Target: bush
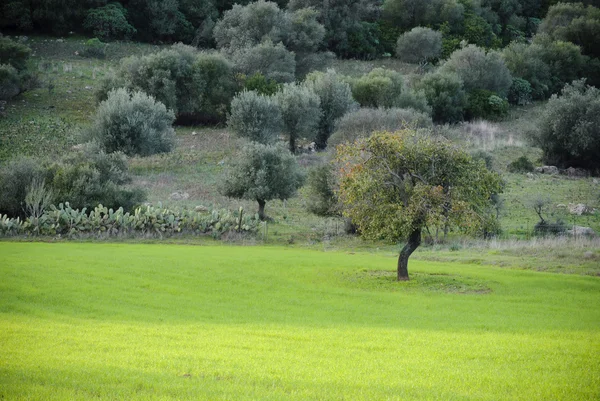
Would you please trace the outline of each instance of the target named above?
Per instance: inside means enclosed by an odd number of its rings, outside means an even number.
[[[400,96],[405,89],[403,79],[401,74],[395,71],[381,68],[376,68],[360,78],[351,81],[352,93],[353,97],[363,107],[398,107]]]
[[[283,128],[283,124],[281,112],[275,99],[267,96],[261,95],[253,91],[243,91],[234,98],[231,103],[231,113],[227,122],[229,127],[238,135],[263,144],[273,143],[281,132]]]
[[[242,73],[248,75],[253,74],[257,72],[262,74],[268,79],[274,80],[280,83],[287,82],[293,82],[295,79],[295,74],[296,64],[294,54],[286,49],[281,42],[275,45],[271,42],[267,41],[255,46],[242,49],[235,53],[232,58],[235,60],[237,70]]]
[[[320,99],[312,90],[304,86],[293,84],[286,84],[275,96],[281,112],[283,124],[283,132],[289,136],[289,147],[291,152],[294,153],[296,149],[296,140],[303,138],[311,141],[316,137],[321,114]]]
[[[544,161],[550,164],[565,167],[577,167],[600,171],[600,135],[598,135],[598,127],[600,127],[600,90],[594,87],[586,86],[583,80],[565,86],[560,96],[553,95],[547,104],[541,119],[539,133],[535,138],[536,144],[542,149]]]
[[[275,199],[285,200],[293,196],[302,185],[304,181],[304,175],[300,170],[295,158],[287,149],[279,146],[265,145],[258,143],[252,143],[247,145],[228,168],[220,190],[223,195],[233,198],[253,200],[257,201],[259,206],[258,213],[260,219],[265,221],[266,217],[264,209],[266,202]]]
[[[106,57],[106,49],[107,45],[96,38],[94,38],[86,41],[84,45],[84,49],[81,51],[80,55],[84,57],[95,58],[102,59]]]
[[[534,229],[534,235],[545,236],[555,235],[553,236],[564,234],[567,228],[564,222],[560,220],[556,220],[554,223],[547,221],[541,221],[535,224]]]
[[[429,128],[433,125],[431,119],[427,114],[411,109],[401,109],[397,108],[383,109],[362,108],[346,114],[336,121],[335,131],[329,139],[329,146],[335,146],[347,142],[352,142],[360,138],[365,138],[377,131],[383,131],[394,132],[402,129],[411,128]]]
[[[30,158],[18,158],[11,161],[0,169],[0,215],[5,214],[12,217],[26,217],[25,200],[28,190],[34,181],[40,181],[44,179],[44,170],[38,161]]]
[[[118,89],[109,93],[108,99],[100,104],[96,113],[93,124],[89,131],[90,137],[99,142],[107,152],[121,151],[128,155],[148,156],[153,154],[166,152],[170,151],[174,144],[174,138],[175,132],[172,126],[175,118],[173,112],[166,109],[165,105],[157,101],[152,97],[140,92],[129,93],[126,89]]]
[[[22,44],[0,36],[0,64],[8,64],[20,71],[27,69],[27,64],[31,51],[28,47]]]
[[[396,46],[396,57],[405,62],[410,63],[422,63],[434,61],[440,57],[442,48],[442,36],[441,32],[435,31],[429,28],[420,27],[416,27],[411,30],[402,34],[398,39]]]
[[[314,72],[308,75],[305,81],[305,85],[319,96],[320,100],[322,113],[319,125],[319,131],[315,141],[318,148],[323,149],[327,146],[327,141],[335,126],[335,121],[346,113],[356,109],[358,105],[353,98],[350,85],[346,82],[332,70],[328,70],[326,73]]]
[[[335,191],[336,185],[336,178],[334,172],[333,164],[326,163],[312,168],[308,174],[306,186],[307,191],[306,196],[306,206],[308,211],[319,216],[335,216],[340,215],[337,205],[338,201]]]
[[[110,3],[105,6],[89,10],[83,24],[84,29],[90,32],[95,36],[105,40],[118,39],[129,39],[136,33],[136,29],[127,22],[127,10],[119,3]]]
[[[474,119],[478,118],[492,120],[498,119],[504,117],[508,112],[509,105],[507,101],[501,98],[493,92],[485,90],[475,90],[468,94],[468,106],[466,110],[467,119]]]
[[[428,103],[432,110],[432,119],[437,123],[454,123],[462,121],[467,103],[467,97],[463,87],[462,80],[455,74],[449,73],[437,72],[432,74],[427,74],[421,81],[418,86],[423,92]]]
[[[513,82],[509,90],[508,97],[509,103],[522,106],[530,103],[532,99],[532,89],[531,84],[527,81],[523,79],[519,78],[513,78]]]
[[[244,90],[251,91],[255,91],[260,94],[270,96],[276,93],[280,90],[281,86],[278,82],[272,79],[268,79],[263,75],[259,72],[257,72],[250,76],[247,76],[243,74],[238,75],[238,78],[241,82]]]
[[[482,49],[474,45],[469,45],[452,53],[449,59],[441,66],[439,71],[445,73],[456,73],[462,81],[466,91],[471,92],[475,90],[484,90],[497,93],[501,97],[505,97],[512,83],[512,77],[509,71],[499,53],[492,51],[486,52]]]
[[[508,164],[507,168],[509,172],[516,173],[523,173],[530,172],[534,171],[534,165],[526,156],[522,156]]]
[[[21,92],[21,83],[20,78],[18,72],[15,68],[10,65],[6,64],[0,64],[0,100],[10,100]]]

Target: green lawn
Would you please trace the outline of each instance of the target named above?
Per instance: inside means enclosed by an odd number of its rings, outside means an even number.
[[[274,247],[255,247],[60,243],[56,244],[1,242],[0,251],[0,400],[88,400],[92,399],[207,400],[595,400],[600,398],[600,281],[598,277],[553,274],[456,263],[413,261],[410,266],[413,279],[410,283],[393,282],[394,254],[322,252]]]

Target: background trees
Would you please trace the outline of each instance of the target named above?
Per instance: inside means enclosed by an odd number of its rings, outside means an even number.
[[[485,212],[493,194],[501,191],[500,176],[487,170],[483,162],[473,160],[465,151],[443,139],[420,135],[409,130],[393,133],[377,133],[365,140],[338,148],[337,161],[341,165],[339,197],[343,208],[343,213],[355,223],[364,237],[372,239],[385,239],[389,241],[407,240],[399,255],[397,274],[398,280],[408,280],[408,259],[421,242],[422,231],[427,228],[444,227],[456,227],[467,232],[476,232],[486,220]]]

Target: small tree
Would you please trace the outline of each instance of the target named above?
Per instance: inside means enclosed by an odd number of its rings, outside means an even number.
[[[173,112],[166,109],[165,105],[142,92],[135,92],[131,94],[125,89],[119,89],[109,93],[108,99],[99,105],[93,124],[89,132],[91,137],[101,144],[107,152],[121,151],[129,155],[136,155],[145,156],[170,151],[174,143],[175,132],[172,126],[175,118]]]
[[[283,123],[283,132],[289,136],[289,149],[293,154],[296,149],[296,139],[305,138],[312,141],[316,136],[321,115],[320,100],[318,96],[311,90],[307,87],[294,84],[283,85],[282,90],[275,95],[281,112]]]
[[[397,268],[397,280],[408,280],[408,259],[421,243],[422,229],[455,226],[467,232],[474,232],[484,225],[492,194],[501,192],[500,176],[487,170],[482,161],[474,161],[468,153],[444,139],[417,135],[414,131],[406,130],[395,133],[378,133],[365,140],[350,145],[338,147],[337,161],[341,164],[339,197],[345,214],[356,224],[364,237],[372,239],[383,239],[394,241],[405,239],[407,243],[400,252]]]
[[[252,141],[259,142],[265,144],[274,142],[283,129],[283,122],[281,112],[276,100],[269,96],[261,95],[254,91],[243,91],[237,95],[232,101],[231,106],[231,113],[228,119],[228,127],[234,131],[237,135],[247,138]]]
[[[293,82],[295,79],[296,61],[293,53],[287,50],[281,43],[274,44],[268,40],[255,46],[241,49],[233,55],[232,59],[235,60],[236,67],[239,72],[247,75],[251,75],[258,72],[265,76],[267,79],[271,79],[280,83],[287,82]]]
[[[83,25],[84,29],[88,30],[95,36],[104,40],[119,39],[129,39],[136,33],[136,29],[127,21],[127,10],[119,3],[110,3],[105,6],[89,10]]]
[[[440,57],[442,49],[442,36],[441,32],[435,31],[429,28],[420,27],[416,27],[408,32],[406,32],[399,37],[396,46],[396,57],[408,63],[421,64],[436,60]]]
[[[286,200],[293,196],[302,185],[304,181],[304,177],[293,155],[286,149],[280,146],[265,145],[257,143],[247,144],[227,170],[220,191],[224,195],[232,198],[254,200],[258,202],[258,215],[261,220],[266,220],[265,209],[266,202],[275,199]]]
[[[419,84],[419,88],[423,91],[429,105],[432,109],[432,120],[438,123],[455,123],[461,121],[464,115],[464,111],[467,106],[467,97],[461,80],[456,74],[435,72],[437,73],[428,74],[423,78]]]

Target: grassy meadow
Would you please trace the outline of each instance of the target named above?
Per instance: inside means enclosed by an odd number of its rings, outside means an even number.
[[[461,263],[414,261],[410,265],[413,281],[404,283],[394,282],[394,253],[327,252],[278,247],[203,246],[143,244],[29,243],[1,242],[0,247],[0,361],[0,399],[17,400],[145,399],[150,400],[284,400],[597,400],[600,396],[600,283],[596,277],[543,273]]]

